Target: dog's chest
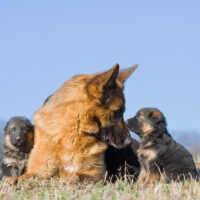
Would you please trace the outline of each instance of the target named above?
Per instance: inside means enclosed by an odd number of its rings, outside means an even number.
[[[3,165],[2,165],[4,173],[4,175],[10,177],[8,176],[13,176],[17,177],[23,174],[26,168],[27,163],[27,159],[23,160],[18,160],[14,158],[9,157],[5,157],[3,161]]]
[[[156,159],[158,153],[155,149],[149,148],[139,148],[137,152],[138,152],[139,159],[142,161],[142,160],[146,160],[151,161]]]
[[[27,159],[28,161],[28,156],[29,154],[22,152],[8,151],[10,150],[5,149],[5,155],[3,160],[4,164],[8,167],[14,167],[20,171],[24,169],[26,167]]]
[[[14,158],[9,157],[5,157],[3,162],[8,166],[14,166],[12,167],[16,166],[21,169],[22,168],[24,168],[26,164],[27,160],[27,159],[22,160],[18,160]]]
[[[5,156],[6,158],[10,158],[20,161],[27,160],[29,155],[29,153],[27,153],[20,151],[12,151],[9,149],[5,148],[4,151]]]
[[[71,174],[75,173],[79,174],[87,174],[93,176],[103,176],[104,170],[105,172],[104,156],[104,152],[100,152],[96,153],[93,148],[91,151],[87,153],[83,154],[79,153],[67,154],[65,156],[63,155],[62,159],[63,159],[61,168],[64,169],[65,172]]]

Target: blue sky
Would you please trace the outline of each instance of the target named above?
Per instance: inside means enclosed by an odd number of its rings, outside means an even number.
[[[112,67],[115,63],[119,63],[121,68],[128,67],[137,63],[139,67],[126,83],[125,89],[126,105],[125,119],[132,117],[140,107],[156,107],[162,110],[167,118],[169,130],[195,130],[200,131],[200,92],[199,88],[200,84],[200,1],[173,0],[163,1],[121,1],[113,0],[107,1],[103,0],[99,1],[66,1],[62,0],[54,1],[48,0],[20,1],[8,1],[0,1],[0,95],[0,118],[6,120],[13,116],[26,116],[30,119],[33,114],[41,105],[46,97],[57,89],[67,80],[75,74],[90,73],[105,71]]]

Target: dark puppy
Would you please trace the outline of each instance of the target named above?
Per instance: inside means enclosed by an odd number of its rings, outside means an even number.
[[[12,117],[8,122],[5,128],[4,138],[3,157],[1,165],[1,171],[0,173],[2,177],[8,177],[12,176],[17,177],[21,175],[25,172],[26,168],[26,166],[29,154],[33,146],[33,142],[34,134],[33,126],[29,120],[27,118],[23,117]]]
[[[175,180],[175,181],[193,178],[197,180],[198,176],[197,171],[191,154],[182,146],[174,141],[170,134],[168,132],[166,126],[167,126],[165,118],[163,114],[159,110],[151,108],[143,108],[137,112],[136,116],[126,121],[129,129],[139,135],[141,139],[140,148],[139,146],[138,153],[139,159],[141,166],[141,171],[139,176],[138,183],[152,183],[160,179],[161,175],[166,178],[166,181]]]
[[[121,149],[118,149],[110,145],[109,146],[107,150],[105,152],[105,162],[107,173],[107,180],[114,182],[119,178],[123,178],[126,176],[129,180],[133,180],[136,181],[138,177],[140,170],[140,166],[137,155],[136,154],[134,150],[136,141],[134,140],[132,140],[132,145],[130,145]],[[133,147],[134,145],[134,149]]]

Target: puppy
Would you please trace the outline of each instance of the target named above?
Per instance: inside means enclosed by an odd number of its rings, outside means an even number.
[[[136,181],[138,177],[140,170],[140,166],[137,155],[136,154],[134,150],[137,141],[133,139],[132,140],[132,144],[126,147],[119,149],[116,148],[110,145],[109,146],[105,152],[105,163],[107,174],[107,180],[113,182],[120,178],[124,179],[126,177],[130,180]]]
[[[123,113],[125,109],[125,101],[123,93],[123,82],[130,76],[137,66],[135,66],[119,71],[119,66],[117,63],[113,68],[106,72],[86,75],[79,75],[75,76],[68,81],[50,97],[46,103],[34,114],[33,118],[35,126],[35,143],[29,159],[27,172],[22,175],[18,179],[14,178],[7,179],[7,182],[12,183],[27,178],[39,176],[43,180],[57,175],[62,179],[66,180],[72,183],[84,180],[98,181],[104,178],[105,172],[105,168],[104,153],[108,146],[111,145],[117,148],[123,148],[131,143],[130,133],[126,127],[123,117]]]
[[[1,163],[1,178],[4,177],[8,177],[12,176],[17,177],[23,174],[26,170],[27,163],[28,157],[33,146],[33,141],[34,135],[33,126],[29,120],[27,118],[23,117],[12,117],[7,123],[6,128],[5,126],[4,138],[3,155]]]
[[[198,176],[197,171],[191,153],[182,146],[174,141],[170,134],[168,132],[166,126],[167,126],[166,121],[164,116],[158,109],[150,108],[143,108],[137,112],[136,116],[126,121],[129,129],[139,135],[141,139],[140,148],[139,146],[138,153],[139,161],[141,165],[141,171],[138,179],[138,183],[145,183],[154,182],[160,179],[162,174],[166,179],[167,182],[173,180],[175,181],[193,178],[197,180]]]

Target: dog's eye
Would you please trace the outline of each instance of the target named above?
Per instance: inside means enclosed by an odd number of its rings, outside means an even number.
[[[114,111],[114,118],[115,120],[119,120],[122,116],[123,114],[123,110],[121,109]]]
[[[10,132],[10,134],[14,134],[15,133],[15,129],[11,129]]]
[[[26,133],[26,128],[22,127],[21,130],[23,133]]]

